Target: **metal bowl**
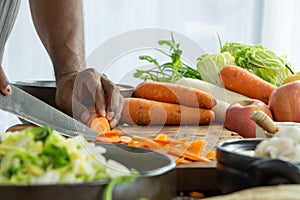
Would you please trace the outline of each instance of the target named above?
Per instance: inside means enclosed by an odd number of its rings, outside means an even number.
[[[55,103],[56,84],[55,81],[42,81],[39,80],[35,81],[18,81],[11,83],[14,85],[25,91],[30,94],[54,107],[57,107]],[[122,96],[125,97],[130,97],[132,96],[134,91],[134,87],[127,85],[120,84],[116,84],[118,87]]]
[[[108,150],[104,155],[107,159],[113,159],[125,165],[130,169],[132,168],[137,170],[141,175],[133,182],[129,184],[118,185],[114,188],[113,195],[113,199],[120,200],[131,200],[140,199],[144,197],[152,200],[171,199],[176,196],[176,178],[175,169],[176,165],[173,159],[164,154],[145,149],[144,149],[121,145],[105,144],[100,144]],[[10,185],[0,185],[0,190],[1,200],[15,200],[23,199],[38,200],[42,199],[47,200],[59,199],[70,200],[99,200],[103,198],[102,196],[105,188],[107,185],[107,181],[99,181],[93,182],[75,184],[38,185],[32,185],[28,186],[24,185],[18,185],[14,186]]]

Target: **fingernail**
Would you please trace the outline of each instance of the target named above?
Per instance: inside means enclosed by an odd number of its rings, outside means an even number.
[[[114,119],[110,121],[110,125],[112,128],[116,126],[118,122],[116,121],[118,120]]]
[[[89,120],[90,116],[91,115],[87,112],[83,112],[85,113],[82,113],[80,119],[81,117],[81,121],[85,123],[86,122]]]
[[[106,111],[104,110],[100,110],[100,115],[104,117],[106,116]]]
[[[109,111],[111,112],[108,112],[106,117],[107,117],[108,120],[112,120],[114,116],[114,112],[113,111]]]
[[[11,93],[11,86],[9,85],[7,85],[2,91],[3,94],[6,95],[10,95]]]

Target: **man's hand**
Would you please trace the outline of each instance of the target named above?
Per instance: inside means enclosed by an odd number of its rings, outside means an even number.
[[[0,67],[0,92],[1,94],[6,96],[11,94],[11,88],[8,81],[4,71],[1,65]]]
[[[115,127],[119,121],[122,110],[124,99],[121,95],[115,84],[109,80],[106,76],[99,73],[94,69],[87,69],[81,72],[74,72],[63,75],[57,82],[56,103],[59,108],[66,113],[72,116],[82,122],[86,123],[93,117],[92,113],[96,111],[97,115],[101,116],[105,116],[110,122],[111,127]]]

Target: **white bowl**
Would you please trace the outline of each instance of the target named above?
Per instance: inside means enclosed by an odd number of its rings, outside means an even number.
[[[262,128],[257,125],[256,126],[256,138],[267,138],[272,137],[272,134],[269,133],[263,130]],[[292,122],[273,122],[278,126],[279,126],[284,129],[285,128],[292,127],[296,127],[300,128],[300,123]]]

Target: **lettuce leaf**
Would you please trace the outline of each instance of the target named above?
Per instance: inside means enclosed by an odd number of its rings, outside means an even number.
[[[236,65],[246,69],[251,72],[274,85],[278,86],[282,85],[287,76],[293,74],[291,63],[287,60],[286,56],[280,56],[275,53],[269,49],[265,48],[262,44],[253,45],[236,42],[227,42],[222,46],[220,51],[221,53],[228,52],[234,57],[234,61]]]

